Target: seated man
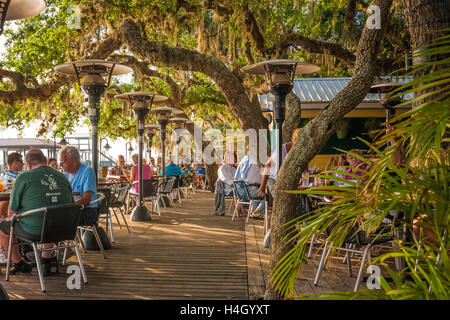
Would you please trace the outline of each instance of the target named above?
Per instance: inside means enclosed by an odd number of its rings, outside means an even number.
[[[63,174],[47,166],[46,158],[40,149],[31,149],[26,155],[25,159],[28,171],[21,173],[16,180],[11,194],[11,198],[9,208],[9,216],[35,209],[52,205],[59,204],[73,203],[72,188]],[[43,220],[43,214],[35,214],[20,219],[16,225],[14,230],[14,234],[32,240],[39,240],[41,235]],[[31,272],[32,266],[21,259],[17,245],[13,245],[11,255],[12,264],[11,274],[18,272],[22,272],[26,273]],[[10,228],[10,220],[5,220],[0,223],[0,239],[3,246],[8,247]],[[44,264],[48,263],[50,252],[43,252]]]
[[[19,176],[19,172],[23,170],[23,164],[22,155],[16,152],[8,154],[6,161],[8,168],[5,172],[5,189],[10,187],[11,183]],[[6,219],[8,216],[8,211],[9,201],[0,201],[0,220]],[[0,263],[6,263],[7,251],[6,253],[7,247],[3,248],[0,244]]]
[[[168,165],[165,166],[165,176],[168,177],[173,176],[177,178],[176,182],[175,180],[174,188],[177,188],[179,185],[179,181],[181,174],[182,176],[182,171],[180,167],[174,163],[173,159],[172,154],[169,154],[168,159]],[[178,196],[175,192],[173,195],[173,199],[176,200],[178,199]],[[162,176],[162,170],[159,175],[160,176]]]
[[[202,158],[202,163],[200,164],[195,165],[194,168],[195,173],[194,180],[197,187],[201,187],[203,186],[206,173],[205,168],[204,160]]]
[[[174,162],[171,154],[169,154],[168,159],[168,163],[165,167],[165,176],[180,176],[182,173],[181,168],[177,165]],[[159,175],[160,176],[162,176],[162,170]]]
[[[126,182],[127,180],[127,176],[129,175],[128,171],[130,170],[130,167],[125,165],[125,160],[123,155],[119,155],[118,158],[117,165],[116,165],[109,170],[108,175],[105,179],[111,181],[115,181]]]
[[[247,188],[249,193],[252,198],[257,198],[261,196],[258,193],[259,184],[261,180],[261,176],[260,169],[255,159],[249,154],[244,156],[238,166],[235,174],[234,179],[244,180],[248,186]],[[263,213],[265,209],[264,203],[255,203],[253,208],[254,212],[254,217],[260,217]],[[246,215],[246,211],[243,207],[238,207],[238,212],[243,215]]]
[[[95,174],[93,169],[80,163],[80,155],[78,149],[72,146],[68,146],[60,151],[60,166],[63,168],[65,176],[70,183],[75,200],[75,202],[83,205],[82,215],[80,225],[91,226],[97,224],[98,208],[98,203],[92,204],[88,203],[97,199],[97,184]]]
[[[233,196],[233,191],[232,187],[233,183],[233,180],[236,170],[233,165],[234,165],[234,157],[232,153],[228,152],[224,154],[224,161],[218,170],[218,178],[216,182],[215,192],[214,196],[215,200],[215,204],[214,215],[225,215],[225,196]]]

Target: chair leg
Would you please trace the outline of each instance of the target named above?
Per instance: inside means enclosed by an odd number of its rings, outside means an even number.
[[[360,270],[359,268],[358,276],[356,281],[355,286],[353,291],[355,292],[358,291],[362,278],[362,276],[364,268],[365,261],[369,252],[369,250],[371,246],[371,244],[368,244],[365,249],[361,263]]]
[[[109,226],[111,238],[111,242],[114,243],[113,224],[112,226],[112,217],[109,211],[108,213],[107,220],[109,220]],[[117,217],[116,218],[117,220]]]
[[[128,233],[132,233],[131,232],[128,225],[127,220],[121,208],[119,208],[119,210],[121,214],[124,221],[126,227],[128,231]],[[116,217],[117,221],[118,221],[117,215]]]
[[[317,268],[316,276],[314,281],[314,285],[317,286],[319,281],[320,275],[325,263],[328,249],[328,242],[325,242],[324,248],[323,251],[319,265],[318,270]]]
[[[328,251],[325,258],[325,262],[328,261],[329,255],[331,251],[332,245],[334,244],[330,244],[329,249],[328,247]],[[323,269],[327,269],[327,264],[325,263],[323,267]]]
[[[307,257],[310,258],[312,253],[313,248],[316,235],[316,233],[314,233],[311,239],[310,245]]]
[[[33,248],[35,256],[36,264],[38,272],[38,274],[42,291],[43,292],[45,292],[46,291],[43,274],[42,270],[42,266],[41,261],[39,255],[39,251],[36,244],[34,243],[32,243]]]
[[[82,240],[80,232],[80,229],[78,229],[77,228],[76,237],[78,241],[78,243],[80,243],[82,247],[85,254],[87,254],[87,251]]]
[[[92,229],[93,232],[96,239],[98,245],[103,255],[104,259],[106,259],[106,255],[105,254],[104,249],[99,236],[95,226]]]
[[[160,208],[158,199],[156,200],[154,200],[155,206],[155,213],[157,208],[158,216],[161,216]]]
[[[171,192],[168,196],[169,201],[172,207],[175,207],[175,203],[173,199]]]
[[[113,214],[114,212],[115,217],[120,229],[122,229],[122,227],[117,215],[115,208],[112,208]],[[121,207],[117,208],[122,212],[122,211]]]
[[[348,271],[349,277],[353,277],[352,268],[351,259],[351,255],[348,255],[347,257],[347,261]]]
[[[77,240],[75,238],[74,242],[75,246],[74,246],[76,254],[79,264],[80,269],[83,277],[84,283],[87,284],[88,282],[86,274],[83,263],[82,262],[81,255],[79,249]]]
[[[181,204],[182,203],[181,199],[181,195],[180,190],[181,189],[177,188],[178,198],[179,203]]]
[[[234,196],[232,199],[232,202],[231,202],[228,214],[230,215],[233,207],[234,205]]]
[[[266,235],[269,229],[269,225],[268,212],[268,202],[266,201],[264,202],[265,208],[264,217],[265,233]]]
[[[246,222],[248,223],[250,215],[251,215],[252,211],[253,202],[254,201],[250,200],[249,208],[248,210]]]
[[[67,252],[68,248],[67,246],[68,244],[66,240],[64,243],[65,246],[64,251],[62,263],[62,265],[65,265],[66,260],[67,256]],[[57,252],[59,252],[59,245],[58,248]],[[58,258],[58,253],[57,256]]]
[[[8,248],[7,268],[6,270],[5,281],[9,281],[9,272],[11,265],[12,246],[13,238],[13,227],[11,227],[10,230],[10,234]]]
[[[237,200],[235,205],[232,217],[232,221],[234,221],[234,219],[237,214],[238,209],[239,201]]]
[[[342,264],[343,264],[347,263],[347,259],[349,258],[351,253],[350,251],[346,251],[346,253],[342,262]],[[346,243],[345,246],[345,248],[352,249],[353,249],[353,244],[349,243],[351,244]]]

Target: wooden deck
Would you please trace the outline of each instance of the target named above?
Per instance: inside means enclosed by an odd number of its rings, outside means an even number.
[[[68,290],[66,282],[70,275],[65,273],[67,267],[62,267],[59,274],[54,274],[45,278],[47,293],[41,293],[36,267],[31,274],[12,275],[9,282],[5,282],[3,268],[0,281],[12,299],[191,299],[195,300],[208,299],[230,299],[249,300],[262,299],[267,281],[269,254],[269,249],[262,248],[263,232],[263,221],[253,219],[246,225],[244,217],[231,222],[231,216],[220,217],[211,214],[214,203],[213,194],[203,191],[197,191],[195,195],[191,195],[173,208],[161,210],[161,217],[153,215],[151,221],[130,223],[132,234],[114,224],[115,242],[112,249],[106,251],[107,259],[103,259],[99,251],[90,251],[82,256],[88,279],[88,284],[81,284],[81,289]],[[334,263],[324,272],[319,287],[313,287],[314,273],[320,257],[316,252],[311,261],[298,277],[296,288],[297,294],[348,290],[352,290],[355,279],[348,277],[346,266],[340,263]],[[76,257],[71,257],[66,265],[76,264]]]

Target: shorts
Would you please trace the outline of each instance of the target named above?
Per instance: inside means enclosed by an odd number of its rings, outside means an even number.
[[[82,212],[79,225],[82,226],[92,226],[97,224],[98,216],[98,208],[86,208],[82,210]]]
[[[16,223],[14,229],[14,236],[20,239],[26,239],[28,240],[37,242],[41,240],[41,234],[37,235],[29,233],[23,230],[19,223]],[[3,233],[8,235],[10,234],[11,222],[10,220],[4,220],[0,222],[0,229]]]

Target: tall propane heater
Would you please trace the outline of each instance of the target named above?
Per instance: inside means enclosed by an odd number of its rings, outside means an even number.
[[[129,102],[137,118],[138,148],[139,153],[138,168],[138,182],[139,186],[138,199],[138,203],[131,213],[130,220],[133,221],[145,221],[152,220],[148,211],[143,202],[143,171],[142,167],[143,161],[143,138],[145,127],[144,120],[152,105],[154,103],[162,102],[167,100],[167,97],[162,96],[146,92],[134,92],[132,93],[128,93],[117,95],[115,97]]]

